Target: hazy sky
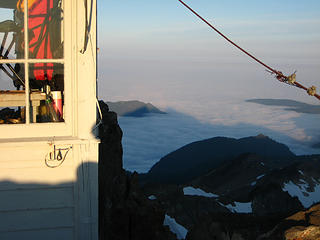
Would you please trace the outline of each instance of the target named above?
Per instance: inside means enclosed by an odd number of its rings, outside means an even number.
[[[320,141],[320,115],[304,114],[285,110],[285,107],[267,106],[246,102],[247,99],[264,98],[290,99],[320,105],[319,100],[309,96],[302,90],[280,83],[261,66],[236,49],[194,16],[176,0],[99,0],[98,4],[99,38],[99,97],[107,101],[128,100],[135,99],[151,103],[165,110],[175,111],[191,117],[208,127],[212,125],[216,129],[225,129],[225,133],[218,131],[220,135],[239,137],[260,132],[264,129],[278,140],[288,139],[287,142],[300,141],[297,145]],[[297,80],[309,87],[314,84],[320,90],[320,0],[296,0],[242,1],[184,0],[195,10],[238,44],[274,68],[288,75],[297,70]],[[247,126],[247,131],[236,131],[235,126]],[[191,131],[188,140],[193,139]],[[213,131],[209,134],[214,137]]]
[[[282,86],[266,73],[263,68],[241,53],[201,22],[176,0],[149,1],[145,0],[99,0],[98,5],[100,61],[100,96],[106,99],[127,97],[140,95],[143,90],[146,94],[150,94],[154,87],[159,90],[159,82],[167,88],[184,88],[191,80],[195,85],[198,81],[204,81],[209,79],[225,91],[233,90],[243,94],[248,94],[248,98],[257,97],[256,91],[271,92],[270,97],[280,97],[284,96],[300,98],[304,93]],[[298,80],[308,85],[319,83],[320,65],[320,2],[315,0],[297,1],[298,0],[240,1],[185,0],[188,4],[236,42],[276,69],[281,70],[288,75],[298,70]],[[304,96],[305,101],[318,103],[312,99]]]

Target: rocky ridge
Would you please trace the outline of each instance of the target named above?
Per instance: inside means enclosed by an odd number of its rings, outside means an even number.
[[[176,236],[167,227],[163,225],[165,214],[164,210],[156,203],[145,197],[138,185],[137,179],[137,174],[128,175],[122,166],[122,146],[121,142],[122,136],[122,132],[118,124],[116,113],[109,111],[108,105],[101,101],[99,102],[103,115],[103,122],[100,126],[99,133],[101,141],[99,152],[100,157],[99,162],[99,230],[100,240],[148,240],[152,239],[157,240],[175,240]]]
[[[154,201],[158,201],[170,216],[189,230],[188,239],[238,239],[253,240],[262,234],[271,231],[277,224],[290,215],[307,208],[320,201],[320,155],[284,157],[284,153],[277,156],[264,156],[254,153],[243,153],[233,158],[226,160],[216,167],[182,184],[178,182],[169,184],[165,183],[144,182],[143,190],[146,194],[154,196]]]
[[[264,217],[262,218],[245,215],[233,214],[232,216],[224,215],[217,215],[217,214],[208,216],[193,226],[186,236],[186,240],[210,240],[214,239],[219,240],[320,240],[320,224],[319,220],[320,212],[320,203],[304,211],[299,212],[282,220],[277,223],[277,219],[270,217]]]
[[[304,211],[301,211],[293,215],[288,217],[275,226],[272,230],[264,234],[261,234],[256,240],[284,240],[282,239],[289,240],[320,240],[320,204],[317,204],[308,209]]]
[[[307,209],[314,203],[306,200],[312,198],[317,199],[317,193],[320,182],[320,156],[310,156],[285,158],[284,164],[280,158],[275,158],[257,153],[241,153],[231,158],[214,168],[182,184],[152,183],[146,184],[142,190],[138,182],[138,175],[129,173],[124,170],[122,164],[122,132],[117,121],[117,115],[109,110],[108,106],[104,102],[100,102],[103,115],[103,122],[99,129],[101,141],[100,149],[99,176],[99,231],[101,240],[111,239],[132,240],[140,239],[173,240],[177,238],[164,223],[169,216],[177,222],[189,230],[186,239],[191,240],[205,240],[209,239],[226,240],[281,240],[319,240],[319,204]],[[264,135],[255,138],[265,139]]]

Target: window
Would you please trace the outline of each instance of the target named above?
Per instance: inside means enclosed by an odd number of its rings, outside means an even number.
[[[65,49],[71,49],[70,42],[71,36],[65,34],[66,25],[70,28],[70,24],[66,24],[66,11],[64,0],[1,0],[0,5],[0,42],[1,46],[0,51],[0,129],[4,126],[23,125],[23,127],[33,127],[37,128],[38,125],[55,124],[56,133],[50,135],[62,135],[66,133],[59,134],[58,130],[66,127],[68,107],[66,103],[68,99],[67,95],[72,93],[67,93],[71,85],[71,75],[69,72],[68,83],[64,80],[67,79],[66,70],[68,66],[66,59],[70,59],[70,53]],[[67,20],[71,22],[70,15]],[[41,132],[35,135],[41,136]]]

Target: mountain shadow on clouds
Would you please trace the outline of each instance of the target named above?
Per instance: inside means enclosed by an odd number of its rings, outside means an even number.
[[[316,114],[320,114],[320,106],[318,105],[314,105],[301,102],[293,100],[285,99],[249,99],[245,101],[247,102],[256,103],[258,104],[272,106],[279,106],[286,107],[285,110],[292,111],[299,113]]]

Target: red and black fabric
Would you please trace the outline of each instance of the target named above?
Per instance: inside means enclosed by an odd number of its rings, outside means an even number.
[[[53,0],[35,0],[28,10],[29,20],[28,19],[29,35],[29,50],[30,58],[39,59],[52,59],[52,55],[51,42],[52,40],[50,35],[51,29],[50,30],[52,18],[51,14],[53,7]],[[35,63],[32,68],[33,73],[35,80],[52,80],[54,68],[53,63]]]

